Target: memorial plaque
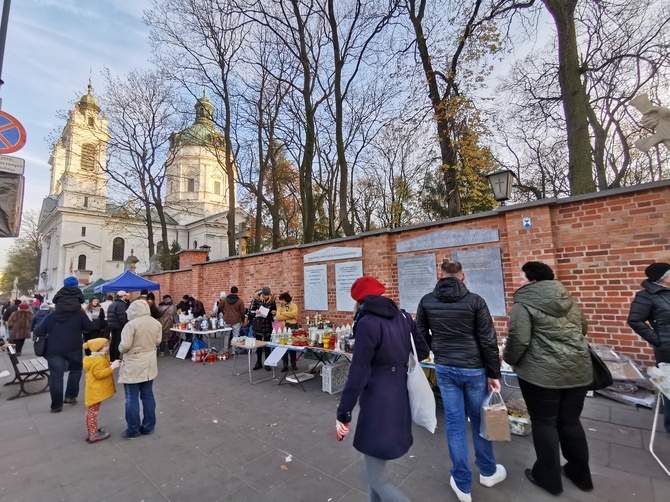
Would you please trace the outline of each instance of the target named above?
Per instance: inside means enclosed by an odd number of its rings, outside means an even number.
[[[444,248],[499,241],[499,234],[497,229],[475,229],[471,230],[446,230],[438,231],[396,243],[396,250],[398,253],[423,250]]]
[[[461,263],[466,276],[465,283],[470,291],[479,295],[485,300],[492,316],[507,316],[505,301],[500,247],[479,249],[456,251],[451,254],[451,259]]]
[[[328,311],[327,286],[327,265],[304,266],[304,291],[305,301],[304,310],[315,310]]]
[[[358,258],[362,257],[362,247],[340,247],[332,246],[307,254],[303,256],[304,263],[311,263],[323,261],[329,261],[350,258]]]
[[[404,309],[408,312],[416,314],[418,304],[422,297],[433,290],[437,281],[436,264],[436,259],[433,253],[424,255],[404,257],[397,257],[398,277],[400,308]]]
[[[355,261],[351,262],[335,263],[336,297],[336,311],[354,312],[355,302],[351,296],[351,286],[357,279],[363,276],[363,268],[362,261]]]

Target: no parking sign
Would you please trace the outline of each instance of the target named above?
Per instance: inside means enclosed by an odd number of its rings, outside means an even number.
[[[18,151],[25,145],[27,137],[25,129],[17,119],[7,113],[0,111],[0,154],[9,154]]]

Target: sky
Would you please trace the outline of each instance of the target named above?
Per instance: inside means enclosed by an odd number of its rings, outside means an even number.
[[[3,84],[0,90],[3,111],[12,115],[22,123],[27,133],[26,146],[11,155],[25,160],[25,188],[23,210],[40,210],[43,198],[48,195],[50,176],[49,158],[51,149],[46,137],[57,128],[59,136],[66,122],[57,113],[72,109],[74,102],[87,92],[88,81],[91,76],[95,96],[96,88],[102,90],[101,71],[106,67],[115,75],[121,75],[134,68],[147,67],[150,56],[149,29],[142,22],[142,12],[151,6],[150,0],[14,0],[11,4],[2,71]],[[8,250],[14,239],[0,238],[0,270],[4,267]]]

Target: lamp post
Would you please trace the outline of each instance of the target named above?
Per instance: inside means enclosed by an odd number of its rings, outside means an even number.
[[[504,202],[510,198],[513,182],[514,175],[512,171],[507,169],[486,175],[487,178],[491,186],[493,193],[494,199],[504,205]]]

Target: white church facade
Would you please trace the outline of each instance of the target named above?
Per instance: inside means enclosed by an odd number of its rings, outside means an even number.
[[[109,280],[122,273],[132,261],[137,273],[148,270],[154,260],[149,257],[146,222],[117,216],[124,206],[111,204],[107,195],[108,179],[104,169],[109,138],[106,119],[89,85],[88,92],[75,104],[49,161],[51,168],[50,194],[44,199],[40,215],[39,230],[43,237],[40,269],[39,290],[50,299],[62,285],[64,278],[75,274],[83,286],[101,279]],[[168,168],[165,193],[168,242],[162,244],[160,225],[156,216],[153,228],[157,246],[170,246],[175,240],[183,250],[209,246],[211,260],[228,257],[227,224],[229,190],[235,190],[235,186],[229,187],[226,174],[220,160],[224,154],[212,150],[211,143],[224,145],[212,119],[214,107],[204,94],[195,104],[196,116],[193,124],[170,138],[170,164]],[[235,221],[238,225],[246,222],[248,215],[237,208]]]

